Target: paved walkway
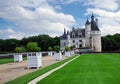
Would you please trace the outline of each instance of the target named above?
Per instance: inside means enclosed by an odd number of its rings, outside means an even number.
[[[39,81],[46,77],[55,71],[61,68],[70,62],[74,60],[80,56],[76,56],[76,57],[68,61],[61,65],[56,68],[53,69],[40,76],[29,82],[28,84],[35,84]]]

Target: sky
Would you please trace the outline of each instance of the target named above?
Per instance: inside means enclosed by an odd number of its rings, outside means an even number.
[[[101,31],[102,36],[104,36],[110,34],[112,35],[116,33],[120,33],[120,0],[0,0],[0,39],[11,39],[9,38],[21,39],[25,37],[33,36],[41,34],[47,34],[53,37],[57,36],[61,36],[63,33],[65,27],[67,31],[72,29],[72,27],[79,28],[84,28],[87,17],[89,21],[93,12],[93,14],[96,17],[94,18],[98,18],[98,24]]]

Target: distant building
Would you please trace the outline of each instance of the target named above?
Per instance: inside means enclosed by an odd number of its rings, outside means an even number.
[[[80,28],[74,28],[73,26],[72,31],[66,31],[66,29],[64,29],[64,33],[60,38],[60,45],[62,50],[64,50],[66,46],[73,46],[75,48],[79,48],[77,49],[82,48],[94,49],[92,50],[95,52],[101,52],[101,32],[99,28],[98,27],[98,19],[95,19],[94,21],[94,17],[92,14],[91,19],[91,21],[88,20],[88,18],[85,24],[85,28],[84,29]]]

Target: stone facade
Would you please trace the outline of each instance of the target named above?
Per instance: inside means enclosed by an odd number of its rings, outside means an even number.
[[[64,29],[64,33],[60,38],[60,42],[61,50],[64,51],[66,46],[73,46],[75,48],[79,48],[77,49],[82,48],[86,48],[93,49],[95,53],[96,52],[101,52],[101,32],[99,28],[98,27],[98,19],[94,19],[94,18],[93,14],[91,17],[91,21],[87,20],[85,24],[85,28],[74,28],[73,26],[72,31],[66,31],[66,29]]]

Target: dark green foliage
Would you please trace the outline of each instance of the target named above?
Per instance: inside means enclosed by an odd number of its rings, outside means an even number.
[[[58,53],[60,50],[60,46],[56,45],[58,46],[54,46],[54,50]]]
[[[18,46],[22,46],[26,48],[26,46],[28,43],[29,42],[36,42],[38,45],[38,47],[41,47],[42,51],[47,51],[49,46],[54,47],[52,46],[59,45],[60,44],[60,40],[59,37],[54,37],[56,38],[51,37],[48,35],[42,34],[44,35],[33,36],[26,38],[20,39],[22,40],[12,39],[5,39],[7,40],[0,39],[0,49],[1,53],[5,52],[3,53],[10,52],[14,52],[14,49]]]
[[[112,51],[119,50],[120,48],[120,34],[116,34],[114,35],[109,35],[102,37],[102,50],[105,51]]]

